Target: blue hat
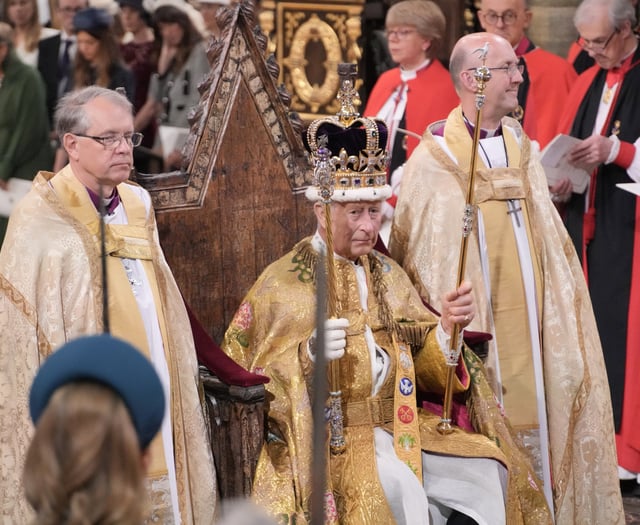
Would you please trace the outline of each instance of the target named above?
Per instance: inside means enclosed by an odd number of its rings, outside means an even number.
[[[76,13],[73,19],[73,27],[76,32],[83,31],[89,33],[95,38],[99,38],[101,34],[110,28],[113,22],[113,18],[106,10],[97,8],[90,7],[81,10]]]
[[[165,399],[162,384],[151,362],[130,344],[109,335],[93,335],[79,338],[68,342],[50,356],[40,368],[32,384],[30,394],[30,412],[32,420],[36,424],[54,392],[60,387],[75,381],[88,381],[100,383],[114,390],[123,400],[128,409],[139,439],[141,448],[145,449],[160,429],[165,411]]]

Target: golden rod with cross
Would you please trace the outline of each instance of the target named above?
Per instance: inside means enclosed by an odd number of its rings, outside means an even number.
[[[474,78],[476,82],[476,114],[472,145],[471,157],[465,207],[463,214],[462,236],[460,250],[456,286],[457,290],[463,282],[465,271],[469,236],[473,229],[473,223],[475,211],[474,196],[474,185],[481,125],[481,113],[485,100],[484,92],[487,84],[491,77],[491,72],[486,65],[486,59],[489,48],[488,41],[483,47],[473,51],[478,54],[483,64],[474,70]],[[447,364],[447,374],[443,405],[443,411],[441,419],[437,426],[437,430],[442,434],[450,434],[453,430],[451,423],[451,411],[455,373],[461,352],[462,344],[460,325],[455,322],[450,341],[450,346],[445,356]]]

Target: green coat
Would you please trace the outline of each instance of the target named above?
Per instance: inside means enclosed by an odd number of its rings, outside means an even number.
[[[14,51],[10,51],[3,64],[5,75],[0,88],[0,179],[5,180],[14,177],[31,180],[39,170],[51,170],[53,161],[53,153],[50,145],[49,130],[44,87],[37,70],[22,63],[16,56]],[[0,217],[0,243],[3,239],[8,220]]]

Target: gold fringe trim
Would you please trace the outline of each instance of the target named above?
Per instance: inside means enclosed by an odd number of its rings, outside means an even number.
[[[389,332],[393,332],[399,340],[406,342],[413,348],[421,348],[424,337],[424,327],[422,331],[422,340],[419,339],[420,335],[417,328],[406,328],[395,322],[389,305],[386,299],[388,289],[384,274],[384,264],[374,251],[368,255],[361,257],[361,263],[369,268],[371,279],[371,287],[370,291],[374,294],[379,306],[379,314],[383,325]],[[295,245],[294,250],[295,254],[293,260],[299,273],[299,279],[305,280],[309,279],[315,286],[317,273],[318,253],[313,249],[309,237]]]

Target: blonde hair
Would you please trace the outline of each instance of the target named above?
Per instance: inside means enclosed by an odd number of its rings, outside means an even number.
[[[431,41],[431,45],[427,53],[427,58],[436,56],[439,49],[445,36],[446,26],[446,18],[438,5],[434,2],[430,0],[404,0],[393,5],[387,13],[385,22],[387,27],[393,26],[404,25],[413,26],[422,37]]]
[[[26,498],[37,514],[32,525],[140,525],[145,520],[147,499],[144,467],[138,438],[128,411],[122,399],[111,389],[98,383],[74,382],[59,388],[52,397],[38,422],[25,462],[23,480]]]
[[[31,3],[33,10],[32,15],[29,20],[25,33],[25,49],[29,52],[33,51],[38,45],[42,29],[42,26],[39,21],[39,12],[37,2],[37,0],[26,0]],[[9,21],[8,15],[10,4],[12,0],[5,0],[4,9],[4,19]]]

